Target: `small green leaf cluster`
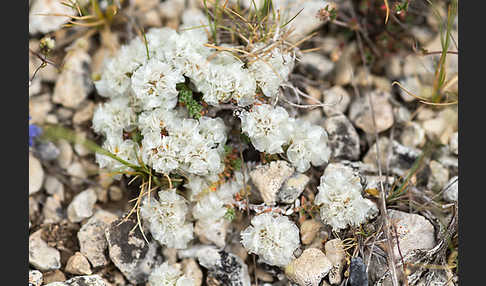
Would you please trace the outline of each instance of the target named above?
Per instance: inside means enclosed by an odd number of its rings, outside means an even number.
[[[177,89],[179,92],[179,102],[184,105],[186,106],[188,112],[190,117],[197,119],[201,118],[201,112],[203,108],[203,107],[198,101],[194,99],[192,90],[183,83],[179,83],[181,84],[177,84]]]

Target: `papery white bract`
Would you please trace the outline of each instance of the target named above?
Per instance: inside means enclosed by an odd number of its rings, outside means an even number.
[[[119,158],[128,162],[134,165],[138,165],[137,155],[138,149],[138,145],[133,141],[129,139],[124,140],[120,137],[111,136],[106,139],[102,147],[110,152]],[[131,170],[131,168],[112,158],[102,154],[96,153],[96,161],[101,168],[107,168],[107,169],[120,172],[129,171]],[[122,176],[119,175],[115,178],[119,178]]]
[[[140,39],[136,38],[128,45],[122,46],[115,57],[105,60],[103,72],[100,80],[94,81],[95,86],[98,92],[101,96],[108,97],[126,96],[130,94],[131,77],[135,70],[141,66],[147,59],[145,46]]]

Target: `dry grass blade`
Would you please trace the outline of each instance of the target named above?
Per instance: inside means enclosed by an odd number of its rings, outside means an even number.
[[[150,180],[149,178],[149,182],[143,182],[140,186],[140,190],[141,190],[138,196],[135,200],[136,200],[135,204],[131,209],[129,212],[125,217],[119,224],[119,225],[123,222],[128,221],[128,220],[133,213],[136,213],[137,218],[137,222],[135,226],[133,227],[131,231],[136,230],[134,229],[138,227],[145,241],[149,244],[149,242],[145,234],[141,223],[140,214],[141,202],[142,198],[146,195],[150,195]],[[147,190],[148,188],[148,192],[145,192],[145,188],[147,184],[148,185]]]
[[[407,94],[416,98],[422,103],[429,105],[438,106],[445,106],[454,105],[458,103],[458,101],[451,102],[447,103],[436,103],[428,101],[428,99],[420,97],[409,91],[400,84],[399,82],[395,81],[392,83],[392,87],[394,85],[398,85],[399,87],[400,88],[407,93]],[[448,87],[453,84],[457,81],[457,76],[447,83],[443,88]]]
[[[38,13],[34,15],[45,16],[55,16],[66,17],[71,18],[75,20],[87,20],[96,19],[96,16],[91,15],[81,16],[77,16],[65,14],[57,13]]]
[[[70,27],[75,26],[86,27],[90,28],[99,26],[105,23],[105,20],[101,19],[102,20],[93,21],[95,22],[85,23],[73,21],[71,20],[67,22],[70,24],[65,24],[64,27]]]
[[[281,28],[285,27],[287,25],[297,17],[304,9],[303,7],[300,11],[289,20],[281,26]]]
[[[379,203],[379,207],[382,217],[384,228],[384,232],[386,239],[387,255],[387,259],[392,282],[392,286],[399,286],[397,271],[395,263],[395,257],[393,249],[391,229],[391,225],[390,220],[387,213],[386,200],[385,190],[383,184],[383,178],[381,162],[381,157],[379,148],[379,144],[375,144],[376,148],[376,161],[378,166],[379,178],[380,196]],[[375,142],[378,142],[378,135],[376,122],[376,118],[370,93],[367,93],[368,102],[370,106],[370,108],[374,132]],[[357,37],[359,50],[363,64],[366,65],[366,63],[361,35],[358,31],[354,31]],[[353,79],[353,87],[359,96],[359,91],[355,84]],[[365,72],[368,73],[367,67],[365,65]],[[353,8],[352,12],[354,16],[356,15]]]
[[[390,10],[388,0],[384,0],[384,2],[386,10],[385,24],[387,24],[390,13]]]
[[[385,192],[383,184],[383,178],[379,146],[379,144],[375,144],[376,148],[376,160],[378,167],[379,174],[380,192],[380,209],[385,226],[384,230],[386,238],[387,252],[387,258],[389,266],[389,270],[391,274],[392,282],[394,286],[399,286],[397,272],[395,262],[395,257],[393,249],[392,237],[393,237],[390,231],[392,227],[387,213]],[[373,124],[374,128],[375,141],[378,142],[378,134],[376,130],[376,120],[374,111],[373,104],[370,94],[368,93],[367,95],[371,111],[372,119]]]

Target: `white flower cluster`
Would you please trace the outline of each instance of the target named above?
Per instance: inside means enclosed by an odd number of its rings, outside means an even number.
[[[262,56],[258,56],[258,59],[249,64],[249,69],[255,78],[264,95],[273,98],[278,96],[279,88],[282,83],[286,81],[294,66],[295,60],[295,54],[283,52],[280,48],[274,48],[270,51],[266,51],[262,44],[257,44],[253,51],[256,52],[264,51]]]
[[[94,114],[92,122],[94,131],[104,135],[106,139],[102,147],[122,159],[133,164],[138,164],[137,157],[138,145],[130,139],[124,140],[123,135],[124,131],[130,131],[134,129],[136,117],[134,110],[130,107],[128,98],[118,97],[108,102],[99,106]],[[101,168],[106,168],[110,170],[123,172],[130,168],[109,157],[96,153],[96,160]]]
[[[222,248],[225,244],[226,232],[222,231],[229,222],[225,216],[228,212],[228,208],[232,206],[235,201],[233,196],[244,188],[244,177],[241,172],[235,171],[233,179],[218,186],[218,182],[211,183],[205,178],[193,176],[185,186],[190,190],[190,199],[196,202],[192,210],[193,217],[197,220],[195,229],[204,229],[206,234],[206,238]]]
[[[246,249],[251,253],[257,254],[266,264],[284,267],[294,258],[293,252],[300,246],[299,228],[285,216],[268,213],[264,213],[254,217],[251,222],[250,226],[241,232],[241,242]]]
[[[215,191],[208,190],[210,191],[200,199],[197,202],[193,210],[193,215],[195,219],[213,222],[217,222],[223,218],[227,211],[226,205],[231,205],[234,201],[233,196],[241,190],[242,190],[244,185],[243,180],[243,174],[240,172],[235,172],[233,180],[224,183]]]
[[[328,136],[324,128],[320,126],[312,124],[305,120],[301,119],[297,119],[293,121],[293,129],[290,138],[290,144],[286,152],[287,158],[295,167],[297,171],[304,172],[310,168],[310,163],[314,166],[320,166],[328,162],[328,160],[331,154],[331,151],[327,144],[328,140]]]
[[[359,177],[354,173],[351,167],[338,163],[331,163],[326,168],[323,175],[320,179],[319,191],[315,199],[315,204],[320,206],[320,216],[324,223],[331,225],[334,230],[346,229],[349,225],[358,226],[376,214],[378,210],[375,204],[369,200],[362,197],[361,192],[362,188]]]
[[[222,120],[203,117],[198,120],[186,118],[177,111],[178,93],[177,84],[190,80],[195,90],[202,93],[203,100],[212,105],[232,101],[243,107],[254,103],[258,85],[266,96],[274,96],[280,85],[288,76],[293,67],[294,58],[291,53],[283,53],[279,48],[275,48],[260,59],[251,63],[247,69],[242,61],[229,52],[218,52],[204,45],[207,41],[207,34],[202,29],[192,29],[179,33],[169,28],[153,28],[146,35],[146,43],[137,38],[121,48],[116,57],[107,60],[101,78],[94,82],[99,94],[112,100],[96,108],[93,119],[93,130],[105,136],[104,147],[129,162],[136,163],[140,159],[155,171],[167,174],[176,170],[200,176],[216,174],[224,170],[221,161],[223,153],[223,146],[226,141],[226,130]],[[97,155],[98,164],[111,170],[122,171],[128,169],[115,160],[103,155]],[[126,137],[133,131],[142,133],[143,139],[140,146]]]
[[[184,118],[177,113],[173,112],[172,113],[160,108],[144,112],[139,115],[138,126],[143,136],[141,152],[143,161],[148,165],[153,167],[155,171],[167,174],[175,170],[181,170],[193,174],[201,176],[220,173],[224,167],[221,161],[224,151],[223,145],[226,141],[226,126],[221,118],[216,118],[202,117],[198,120],[194,119]]]
[[[263,104],[253,106],[251,112],[242,112],[240,116],[241,122],[242,132],[246,133],[249,137],[256,150],[273,154],[283,152],[282,146],[288,142],[290,138],[290,134],[292,130],[292,126],[287,111],[283,108],[279,106],[273,107],[267,104]]]
[[[186,215],[188,211],[188,207],[184,198],[176,193],[175,189],[171,189],[158,192],[159,201],[152,197],[146,197],[143,202],[140,211],[140,213],[145,222],[148,222],[149,229],[154,239],[158,241],[161,244],[171,248],[181,249],[186,248],[189,241],[193,239],[193,224],[186,222]]]
[[[240,116],[242,125],[242,131],[248,135],[255,148],[259,151],[274,154],[283,152],[283,146],[287,145],[287,149],[286,153],[289,161],[294,165],[299,172],[304,172],[309,169],[311,163],[315,166],[319,166],[327,162],[331,153],[330,149],[327,145],[328,137],[324,129],[320,126],[311,124],[305,120],[290,118],[286,110],[279,106],[273,107],[268,104],[262,104],[258,105],[254,105],[251,111],[242,112]]]
[[[286,81],[294,66],[295,55],[281,47],[269,47],[255,43],[252,52],[256,56],[245,63],[229,51],[237,47],[225,46],[226,51],[216,50],[205,44],[208,40],[205,32],[199,29],[190,29],[180,33],[168,28],[153,28],[146,35],[146,43],[138,38],[121,47],[116,57],[109,59],[100,78],[95,84],[99,94],[110,99],[95,110],[93,118],[93,130],[105,137],[103,147],[118,157],[134,165],[146,165],[156,171],[167,175],[175,173],[181,174],[188,179],[184,187],[189,190],[188,199],[193,205],[190,218],[188,202],[173,189],[163,190],[158,193],[158,198],[146,197],[142,202],[140,213],[154,239],[168,248],[185,249],[194,236],[193,231],[203,230],[216,233],[207,239],[219,246],[224,245],[225,216],[229,206],[235,203],[234,197],[246,183],[241,172],[235,171],[232,179],[224,182],[220,176],[224,169],[225,146],[228,131],[222,119],[201,116],[196,119],[189,118],[187,109],[178,107],[180,84],[193,91],[207,103],[214,106],[230,102],[241,107],[252,106],[240,114],[242,132],[246,133],[257,150],[271,154],[284,153],[299,172],[304,172],[312,166],[320,166],[328,161],[330,154],[325,130],[304,120],[291,118],[284,108],[256,102],[257,92],[273,99],[278,96],[280,86]],[[293,252],[300,246],[299,229],[287,216],[266,213],[253,217],[251,225],[241,233],[242,244],[249,252],[258,254],[265,263],[278,266],[286,266],[294,257]],[[149,278],[149,286],[167,285],[186,286],[193,285],[192,281],[182,277],[180,271],[165,263],[155,270]],[[108,156],[97,154],[96,159],[100,166],[119,172],[129,171],[128,167]],[[185,102],[190,112],[189,100],[184,92]],[[196,227],[186,217],[196,220]]]
[[[133,40],[127,45],[122,47],[117,57],[111,59],[107,62],[100,80],[95,82],[98,91],[102,96],[113,97],[122,95],[135,97],[145,109],[162,106],[170,109],[175,105],[177,94],[175,87],[176,83],[184,82],[184,76],[190,79],[198,91],[203,93],[203,99],[209,104],[214,105],[235,100],[239,106],[246,106],[254,103],[256,90],[258,85],[266,96],[275,96],[281,83],[286,80],[294,65],[295,57],[292,52],[284,52],[279,48],[274,48],[265,55],[254,61],[246,68],[245,63],[229,52],[214,53],[215,50],[204,45],[207,41],[207,34],[201,29],[192,29],[179,33],[169,28],[153,28],[146,34],[147,46],[138,38]],[[147,57],[147,48],[149,52]]]
[[[148,281],[148,286],[195,286],[193,279],[189,278],[183,274],[180,270],[175,267],[168,264],[168,262],[164,262],[164,263],[154,269],[149,276]]]

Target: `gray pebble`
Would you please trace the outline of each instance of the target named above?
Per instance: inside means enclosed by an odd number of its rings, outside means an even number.
[[[363,261],[360,257],[356,257],[351,259],[349,283],[350,286],[367,286],[369,285],[368,280],[368,276],[366,270],[366,266],[363,262]]]
[[[283,203],[290,204],[294,202],[302,193],[310,180],[309,177],[304,174],[299,173],[294,175],[287,180],[282,187],[278,194],[279,201]]]
[[[60,252],[55,248],[49,246],[41,237],[42,229],[40,229],[34,233],[30,235],[29,240],[29,263],[39,270],[44,271],[59,269],[61,266],[60,256]]]
[[[93,213],[93,208],[97,198],[96,192],[90,188],[75,196],[70,204],[67,209],[67,215],[69,220],[74,223],[82,221],[83,219],[91,217]]]
[[[60,154],[60,150],[59,149],[55,144],[50,141],[46,141],[48,142],[40,142],[36,144],[35,149],[36,155],[42,160],[49,161],[54,160],[58,158]]]
[[[104,281],[99,275],[88,275],[84,276],[80,276],[74,277],[64,282],[54,282],[44,285],[47,286],[108,286]]]
[[[105,253],[108,248],[108,243],[105,236],[105,230],[111,223],[117,219],[117,216],[109,212],[103,210],[99,210],[82,226],[77,235],[80,247],[80,252],[87,257],[93,267],[98,267],[106,265],[110,262],[109,261]]]

